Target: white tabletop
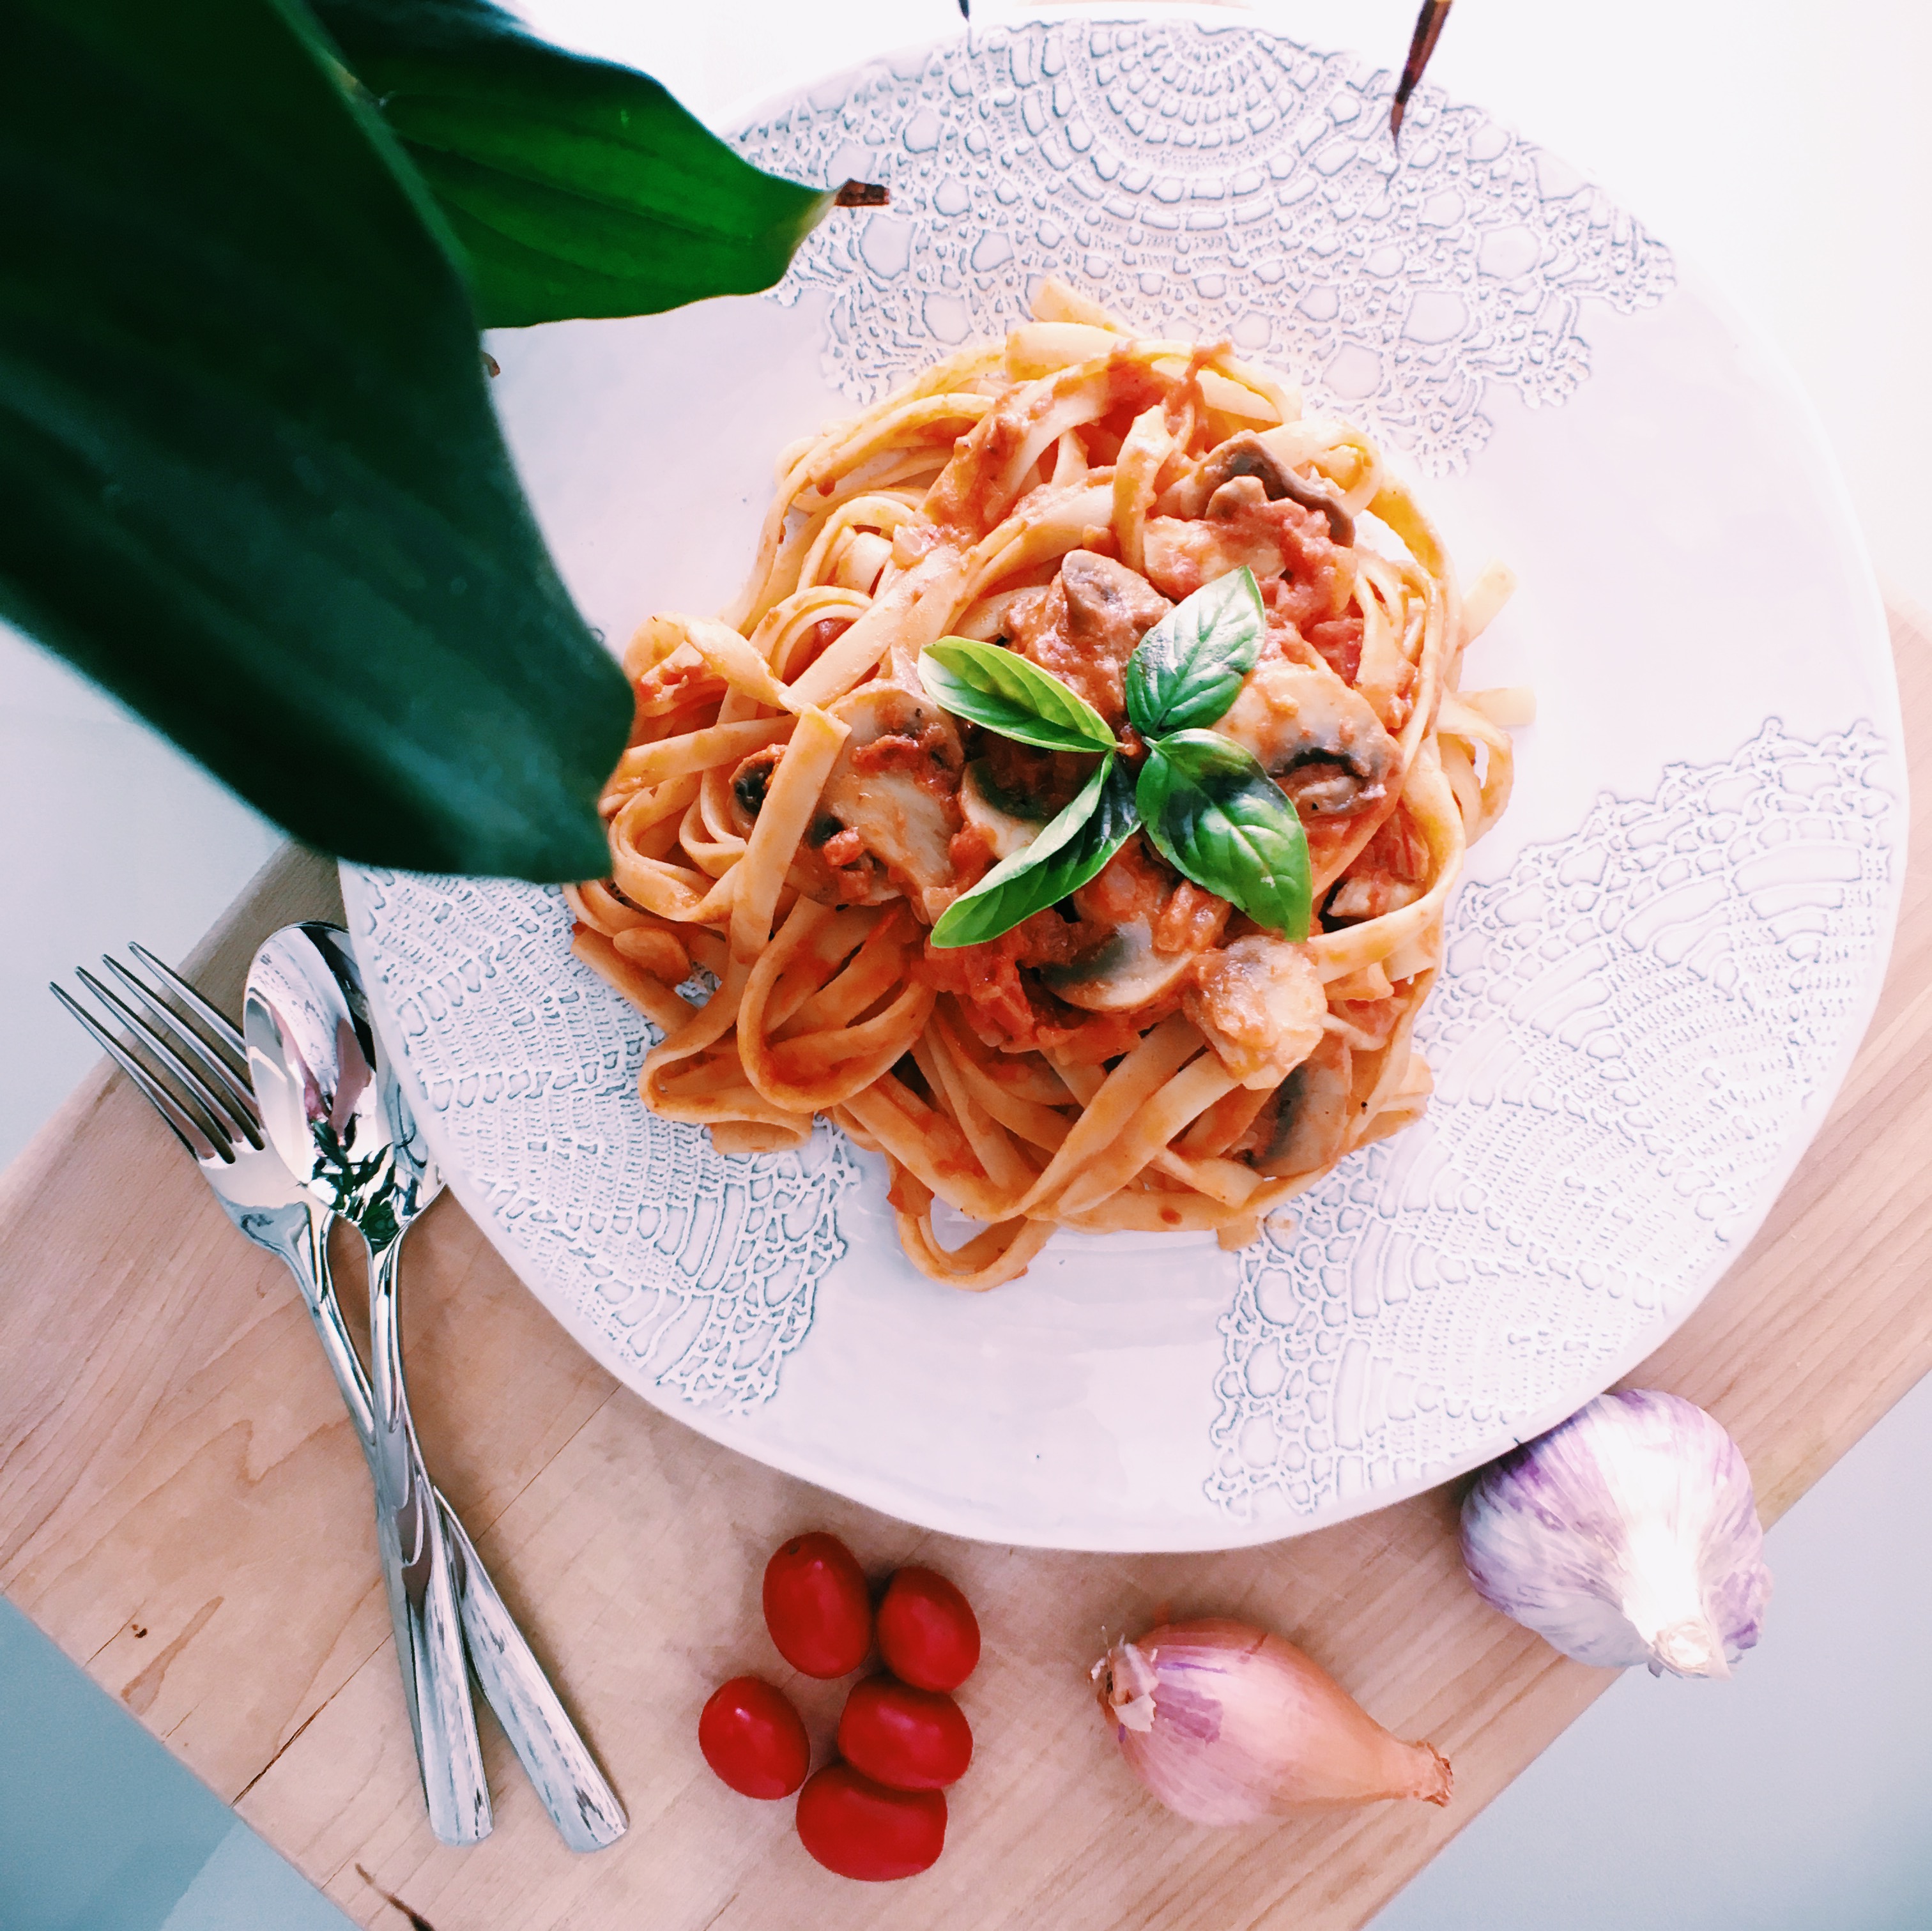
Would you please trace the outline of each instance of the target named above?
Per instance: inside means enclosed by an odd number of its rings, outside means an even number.
[[[1446,28],[1430,76],[1454,96],[1478,102],[1596,178],[1678,252],[1712,273],[1795,368],[1843,469],[1888,595],[1932,607],[1932,491],[1923,452],[1932,445],[1932,124],[1919,94],[1932,64],[1932,13],[1904,0],[1866,0],[1851,8],[1780,0],[1460,1]],[[1924,1715],[1932,1693],[1922,1617],[1931,1524],[1922,1474],[1932,1447],[1932,1391],[1921,1390],[1772,1539],[1778,1584],[1764,1645],[1726,1687],[1632,1680],[1607,1699],[1384,1915],[1384,1931],[1492,1931],[1832,1925],[1836,1931],[1932,1922],[1932,1855],[1922,1849],[1932,1771]],[[41,990],[47,976],[131,935],[177,954],[206,925],[274,843],[272,830],[66,671],[0,632],[0,900],[14,911],[0,964],[0,1159],[11,1155],[86,1066],[90,1051]],[[646,67],[714,122],[797,80],[961,28],[953,0],[529,0],[523,11],[556,39]],[[1242,12],[1309,45],[1358,49],[1374,67],[1399,64],[1413,23],[1413,0],[1261,0]],[[1010,0],[976,0],[976,28],[1040,14]]]

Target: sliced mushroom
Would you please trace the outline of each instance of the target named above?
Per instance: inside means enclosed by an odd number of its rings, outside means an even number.
[[[1124,563],[1091,551],[1076,549],[1064,556],[1059,578],[1067,604],[1068,641],[1089,652],[1124,664],[1146,632],[1172,607],[1143,576]]]
[[[1258,479],[1268,501],[1287,499],[1326,516],[1333,542],[1346,547],[1354,543],[1354,523],[1340,493],[1324,479],[1307,478],[1280,461],[1255,431],[1244,431],[1228,439],[1209,452],[1192,476],[1176,487],[1162,502],[1163,513],[1196,517],[1208,511],[1213,496],[1228,482],[1246,476]]]
[[[773,772],[782,756],[783,745],[768,745],[749,754],[736,768],[730,782],[734,802],[748,827],[762,809]]]
[[[1400,748],[1382,726],[1367,700],[1324,667],[1276,660],[1264,663],[1249,675],[1232,706],[1213,728],[1248,749],[1291,798],[1304,818],[1336,817],[1382,800],[1400,769]]]
[[[1037,814],[1030,802],[1001,789],[993,779],[988,761],[981,758],[967,765],[962,774],[958,802],[965,825],[980,831],[996,862],[1010,857],[1029,845],[1048,820],[1048,814]]]
[[[1155,951],[1149,922],[1140,919],[1117,927],[1111,937],[1069,965],[1038,967],[1038,976],[1060,998],[1076,1006],[1094,1012],[1124,1012],[1141,1007],[1172,991],[1187,977],[1198,957],[1194,953],[1164,954]]]
[[[1322,986],[1306,948],[1270,935],[1253,934],[1202,956],[1183,1001],[1184,1009],[1232,1075],[1250,1090],[1268,1090],[1319,1046],[1327,1009]]]
[[[1289,1074],[1268,1102],[1250,1131],[1252,1166],[1265,1176],[1282,1177],[1319,1171],[1340,1158],[1347,1143],[1352,1079],[1352,1054],[1348,1044],[1334,1034],[1326,1034],[1315,1051]]]
[[[1070,686],[1112,722],[1125,718],[1122,679],[1126,662],[1145,634],[1172,607],[1145,577],[1123,563],[1094,552],[1076,549],[1065,553],[1055,582],[1032,602],[1016,599],[1006,613],[1006,628],[1022,654]]]
[[[830,714],[849,726],[849,733],[820,792],[820,812],[858,835],[866,848],[896,877],[921,889],[947,886],[952,880],[949,844],[962,825],[956,795],[962,755],[954,725],[932,701],[892,683],[879,682],[861,688],[830,706]],[[890,757],[865,754],[886,739],[894,740]]]

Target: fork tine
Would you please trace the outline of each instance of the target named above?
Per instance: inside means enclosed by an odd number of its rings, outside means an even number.
[[[138,942],[130,942],[128,949],[172,993],[200,1017],[245,1068],[247,1063],[247,1049],[244,1038],[223,1012],[206,1000],[193,985]]]
[[[76,1019],[151,1103],[186,1150],[198,1161],[218,1157],[215,1148],[191,1117],[180,1105],[173,1096],[58,983],[50,982],[50,990],[71,1016]]]
[[[173,1048],[168,1037],[119,998],[86,968],[76,968],[76,977],[136,1040],[158,1057],[164,1067],[206,1117],[202,1123],[214,1129],[210,1136],[225,1154],[244,1132],[239,1120],[184,1057]]]
[[[229,1111],[238,1113],[239,1122],[253,1144],[261,1144],[260,1112],[249,1087],[196,1032],[136,976],[111,956],[104,955],[102,962],[121,983],[139,998],[163,1030],[193,1054],[235,1104]]]

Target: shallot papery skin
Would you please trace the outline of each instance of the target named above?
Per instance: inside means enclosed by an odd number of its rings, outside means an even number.
[[[1136,1642],[1118,1642],[1092,1669],[1101,1709],[1126,1761],[1156,1798],[1181,1816],[1203,1825],[1235,1825],[1304,1807],[1348,1805],[1404,1797],[1446,1804],[1451,1792],[1450,1765],[1430,1744],[1401,1742],[1374,1722],[1318,1665],[1284,1639],[1230,1620],[1209,1618],[1156,1628]]]
[[[1539,1633],[1567,1657],[1602,1667],[1646,1663],[1654,1673],[1720,1677],[1758,1640],[1771,1585],[1750,1474],[1737,1445],[1718,1421],[1687,1400],[1660,1391],[1624,1391],[1600,1396],[1552,1431],[1514,1450],[1478,1476],[1461,1513],[1464,1564],[1478,1592],[1495,1607]]]

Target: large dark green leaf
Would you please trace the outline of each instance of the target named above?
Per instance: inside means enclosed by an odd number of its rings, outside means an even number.
[[[932,929],[932,943],[941,948],[979,943],[998,937],[1039,911],[1055,904],[1096,876],[1138,825],[1132,779],[1110,753],[1072,801],[1024,848],[994,867],[979,883],[950,905]]]
[[[1306,838],[1292,803],[1246,748],[1210,730],[1177,732],[1152,746],[1138,779],[1136,800],[1146,832],[1164,856],[1192,882],[1236,905],[1264,926],[1298,942],[1307,938],[1310,923],[1312,880]]]
[[[400,866],[564,878],[601,874],[607,862],[594,800],[625,741],[631,711],[623,679],[573,610],[528,511],[488,401],[466,289],[438,239],[436,210],[371,112],[353,101],[312,23],[290,0],[13,0],[0,13],[0,187],[8,211],[0,292],[0,610],[110,688],[272,817],[323,850]]]
[[[655,312],[715,295],[755,292],[775,283],[832,197],[756,169],[686,112],[656,82],[624,67],[577,55],[531,37],[511,16],[484,0],[311,0],[316,11],[437,196],[467,256],[481,320],[489,327]]]

